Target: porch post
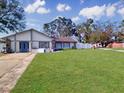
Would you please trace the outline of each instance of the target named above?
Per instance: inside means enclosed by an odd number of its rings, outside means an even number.
[[[33,38],[33,31],[31,29],[31,35],[30,33],[31,37],[31,50],[32,52],[32,48]]]
[[[71,43],[69,41],[69,48],[71,48]]]
[[[15,47],[15,54],[17,52],[16,45],[16,36],[17,32],[14,36],[14,41],[15,45],[14,43]]]

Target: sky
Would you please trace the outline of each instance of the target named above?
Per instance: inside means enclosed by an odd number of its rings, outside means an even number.
[[[76,24],[84,22],[88,18],[92,18],[97,21],[108,21],[106,20],[115,21],[121,21],[124,17],[124,4],[123,0],[19,0],[25,11],[26,19],[26,25],[27,25],[26,29],[33,28],[34,28],[40,31],[43,31],[43,24],[51,22],[53,20],[59,16],[62,16],[67,18],[71,18],[73,22],[77,23]]]

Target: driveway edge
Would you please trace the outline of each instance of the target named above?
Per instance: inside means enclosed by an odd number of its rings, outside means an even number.
[[[35,56],[37,54],[32,53],[34,54],[31,54],[23,60],[21,61],[23,62],[21,62],[13,68],[3,76],[0,80],[0,93],[10,93],[10,92],[14,87],[16,84],[18,80],[26,69],[31,62]]]

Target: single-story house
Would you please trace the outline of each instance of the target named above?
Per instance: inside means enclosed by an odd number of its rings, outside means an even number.
[[[1,39],[3,39],[9,42],[6,43],[6,47],[7,51],[16,52],[26,52],[33,51],[37,51],[37,49],[39,49],[43,48],[51,50],[52,48],[52,38],[51,38],[45,34],[34,29],[30,29],[22,32],[20,32],[10,35],[6,36]]]
[[[5,50],[6,45],[5,40],[1,39],[0,40],[0,52],[4,52]]]
[[[2,37],[2,40],[3,38],[6,42],[6,51],[9,52],[40,52],[40,51],[44,52],[44,50],[48,51],[52,51],[54,49],[62,49],[76,47],[76,41],[69,37],[62,37],[54,39],[50,37],[44,33],[38,31],[34,29],[30,29],[22,32],[15,33],[7,36]]]
[[[112,43],[111,43],[106,47],[111,48],[124,48],[124,43],[118,42],[114,42]]]
[[[78,42],[76,41],[70,37],[62,37],[58,38],[55,38],[54,42],[55,40],[55,49],[65,49],[72,48],[76,48],[76,44]]]

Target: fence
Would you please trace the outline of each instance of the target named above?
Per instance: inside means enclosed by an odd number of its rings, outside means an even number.
[[[76,46],[77,49],[79,49],[86,48],[84,49],[88,48],[92,48],[94,46],[92,44],[86,43],[77,43]]]

